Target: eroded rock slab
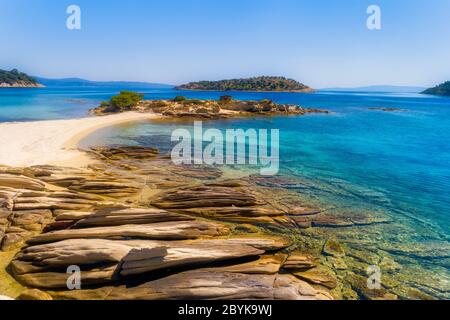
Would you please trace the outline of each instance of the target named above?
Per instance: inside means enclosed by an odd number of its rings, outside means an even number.
[[[25,176],[19,175],[4,174],[0,174],[0,186],[4,187],[8,187],[16,189],[22,189],[35,190],[40,191],[45,189],[45,184],[39,180],[30,178]]]
[[[336,280],[333,276],[326,272],[322,270],[316,269],[306,271],[302,272],[296,272],[295,275],[296,276],[301,279],[309,283],[323,286],[329,289],[333,289],[337,287],[337,282]]]
[[[79,221],[72,227],[77,228],[83,228],[101,226],[115,226],[127,224],[144,224],[164,222],[193,220],[193,218],[188,216],[169,212],[164,210],[152,208],[145,209],[139,208],[105,208],[78,220]]]
[[[310,269],[316,266],[316,263],[312,257],[304,254],[299,253],[296,253],[289,255],[283,266],[284,269],[289,270],[305,270]]]
[[[179,222],[168,222],[140,225],[126,225],[106,227],[101,227],[81,229],[74,229],[60,230],[42,234],[27,241],[31,245],[53,242],[70,239],[84,239],[88,238],[105,239],[121,239],[130,238],[175,240],[192,239],[202,236],[219,236],[227,234],[230,229],[220,224],[198,221],[181,221]]]
[[[266,299],[273,300],[278,299],[287,300],[331,300],[332,298],[327,292],[315,289],[307,283],[289,275],[242,274],[211,269],[201,269],[181,273],[133,287],[120,286],[89,290],[78,290],[70,292],[49,292],[55,299],[96,299],[115,300],[119,299],[132,300],[149,300],[172,299],[196,300],[205,299]]]
[[[232,206],[239,207],[247,207],[260,204],[254,196],[246,191],[236,188],[209,186],[199,186],[183,189],[181,189],[166,193],[152,203],[154,206],[165,209],[187,209],[196,208],[219,207],[228,207]]]
[[[195,268],[212,263],[232,261],[249,257],[257,257],[274,248],[280,248],[281,241],[259,238],[234,238],[220,240],[206,239],[191,241],[163,241],[131,240],[125,241],[94,239],[75,239],[34,246],[26,248],[19,253],[11,265],[11,270],[17,279],[28,286],[42,288],[65,288],[67,279],[66,269],[73,264],[82,267],[82,279],[86,279],[86,284],[115,282],[121,278],[146,274],[158,270],[167,271],[174,268]],[[283,255],[266,256],[257,262],[247,263],[226,267],[227,272],[260,273],[274,273],[278,271],[284,259]]]

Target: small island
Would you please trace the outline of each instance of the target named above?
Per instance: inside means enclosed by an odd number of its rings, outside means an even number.
[[[40,84],[33,78],[24,73],[20,72],[16,69],[10,71],[0,70],[0,88],[33,88],[44,87]]]
[[[221,96],[218,100],[211,100],[189,99],[183,96],[178,96],[173,99],[159,100],[145,100],[143,95],[135,92],[127,91],[122,91],[120,94],[113,97],[108,101],[103,102],[100,106],[91,110],[91,113],[95,115],[108,115],[130,111],[141,112],[141,113],[150,112],[173,118],[217,119],[241,117],[257,115],[302,115],[314,113],[329,113],[329,111],[320,109],[310,108],[306,108],[293,104],[278,104],[269,99],[265,99],[258,101],[247,101],[235,100],[232,96],[228,95]]]
[[[213,91],[237,91],[260,92],[298,92],[309,93],[315,90],[295,80],[283,77],[271,76],[263,76],[261,77],[257,77],[241,79],[236,79],[216,81],[207,81],[193,82],[176,87],[177,90]]]
[[[430,88],[421,93],[431,95],[446,96],[450,96],[450,81],[448,81],[444,83],[432,88]]]

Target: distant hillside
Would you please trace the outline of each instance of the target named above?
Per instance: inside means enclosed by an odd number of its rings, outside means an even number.
[[[446,96],[450,96],[450,81],[448,81],[444,83],[432,88],[426,90],[421,93],[425,94],[433,95]]]
[[[358,87],[346,88],[332,88],[320,89],[326,91],[336,91],[343,92],[341,91],[354,92],[373,92],[396,93],[421,93],[426,87],[407,86],[403,86],[381,85],[375,85],[373,86]]]
[[[10,71],[0,70],[0,88],[21,87],[43,87],[35,79],[31,77],[24,73],[20,72],[16,69]]]
[[[262,77],[258,77],[242,79],[236,79],[216,81],[207,81],[193,82],[176,87],[177,90],[191,90],[214,91],[257,91],[293,92],[312,92],[313,89],[305,85],[294,80],[283,77],[272,77],[264,76]]]
[[[104,87],[121,88],[125,89],[130,88],[137,89],[152,89],[173,88],[173,86],[171,85],[155,83],[139,82],[117,81],[94,81],[77,78],[52,79],[36,77],[39,82],[49,87]]]

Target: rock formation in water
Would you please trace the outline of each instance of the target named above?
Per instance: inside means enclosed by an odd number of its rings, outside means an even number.
[[[257,77],[241,79],[237,79],[214,81],[207,81],[193,82],[176,87],[177,90],[188,90],[211,91],[239,91],[268,92],[272,91],[277,92],[305,92],[307,93],[315,91],[313,89],[297,81],[283,77],[271,76],[260,76],[262,77]]]
[[[185,97],[179,96],[172,100],[145,100],[139,101],[139,95],[131,96],[131,93],[126,93],[126,97],[121,93],[124,99],[119,100],[124,104],[118,105],[115,101],[117,96],[91,111],[94,115],[105,115],[129,111],[144,112],[154,112],[168,117],[179,118],[212,119],[239,117],[258,115],[302,115],[316,113],[322,113],[326,114],[330,111],[320,109],[310,108],[304,108],[297,105],[287,104],[278,104],[266,99],[259,101],[245,101],[235,100],[230,96],[222,96],[218,101],[212,100],[186,99]]]

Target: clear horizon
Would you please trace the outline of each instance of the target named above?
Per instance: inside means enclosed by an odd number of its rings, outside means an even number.
[[[170,0],[164,2],[131,0],[125,5],[117,2],[77,0],[63,1],[40,0],[31,7],[29,1],[23,0],[14,1],[0,0],[0,38],[9,39],[0,46],[0,69],[9,70],[15,68],[34,76],[49,78],[81,78],[96,81],[137,81],[177,85],[191,81],[241,78],[265,75],[278,75],[293,79],[315,88],[356,87],[383,85],[431,87],[450,79],[450,42],[441,37],[450,33],[450,3],[446,0],[425,1],[419,0],[376,1],[352,0],[341,3],[326,0],[308,1],[233,0],[220,3],[203,0],[182,1]],[[366,25],[367,9],[372,3],[381,7],[382,30],[369,30]],[[77,4],[81,9],[81,30],[67,30],[67,6]]]

